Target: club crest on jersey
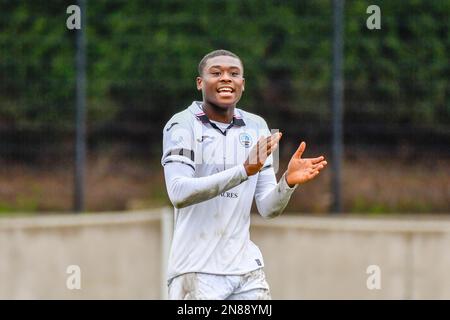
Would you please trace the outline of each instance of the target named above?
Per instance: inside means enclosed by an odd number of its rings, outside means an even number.
[[[252,144],[252,140],[251,136],[247,133],[241,133],[239,136],[239,140],[242,146],[246,147],[244,148],[249,148]]]

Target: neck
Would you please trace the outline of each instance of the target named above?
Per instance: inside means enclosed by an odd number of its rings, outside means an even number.
[[[210,103],[204,101],[203,104],[203,110],[209,119],[214,121],[226,123],[230,123],[232,121],[234,113],[235,106],[231,106],[227,108],[222,108]]]

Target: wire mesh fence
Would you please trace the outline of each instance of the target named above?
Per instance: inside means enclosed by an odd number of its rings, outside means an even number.
[[[284,132],[282,154],[287,158],[300,139],[307,140],[315,151],[329,153],[331,148],[331,110],[330,106],[332,39],[332,7],[330,1],[156,1],[87,1],[87,137],[88,157],[114,153],[114,159],[141,159],[155,164],[160,156],[162,127],[172,114],[182,110],[194,100],[202,100],[195,87],[198,61],[209,51],[219,48],[229,49],[241,57],[245,68],[246,90],[238,107],[263,116],[271,127]],[[448,161],[450,140],[449,29],[450,5],[448,1],[425,1],[405,2],[377,1],[381,11],[381,30],[368,30],[367,25],[369,1],[346,1],[344,16],[344,139],[346,156],[368,157],[386,155],[399,161],[427,156],[437,161]],[[74,152],[75,122],[75,31],[66,28],[68,1],[24,1],[0,0],[0,158],[3,170],[8,171],[11,164],[61,166],[70,170]],[[439,205],[425,207],[443,211],[450,197],[440,199]],[[313,204],[302,209],[315,211]],[[427,205],[436,200],[425,199]],[[354,208],[350,199],[347,208]]]

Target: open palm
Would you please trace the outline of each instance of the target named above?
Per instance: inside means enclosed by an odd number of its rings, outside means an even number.
[[[302,159],[302,155],[306,148],[306,142],[301,142],[301,143],[289,162],[286,176],[286,180],[289,186],[293,186],[296,184],[301,184],[313,179],[317,176],[320,172],[327,164],[323,156],[315,158],[308,158]]]

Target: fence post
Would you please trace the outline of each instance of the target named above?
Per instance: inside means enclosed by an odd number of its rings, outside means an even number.
[[[332,153],[332,177],[331,186],[333,198],[331,211],[335,213],[342,212],[342,199],[341,167],[343,148],[343,90],[344,86],[343,79],[343,22],[344,0],[333,0],[333,45],[332,68],[332,99],[331,103],[332,107],[332,128],[333,132]]]
[[[76,31],[76,127],[75,150],[75,163],[74,186],[74,211],[79,213],[85,210],[85,192],[84,188],[85,182],[85,169],[86,147],[86,26],[86,0],[78,0],[81,12],[81,29]]]

